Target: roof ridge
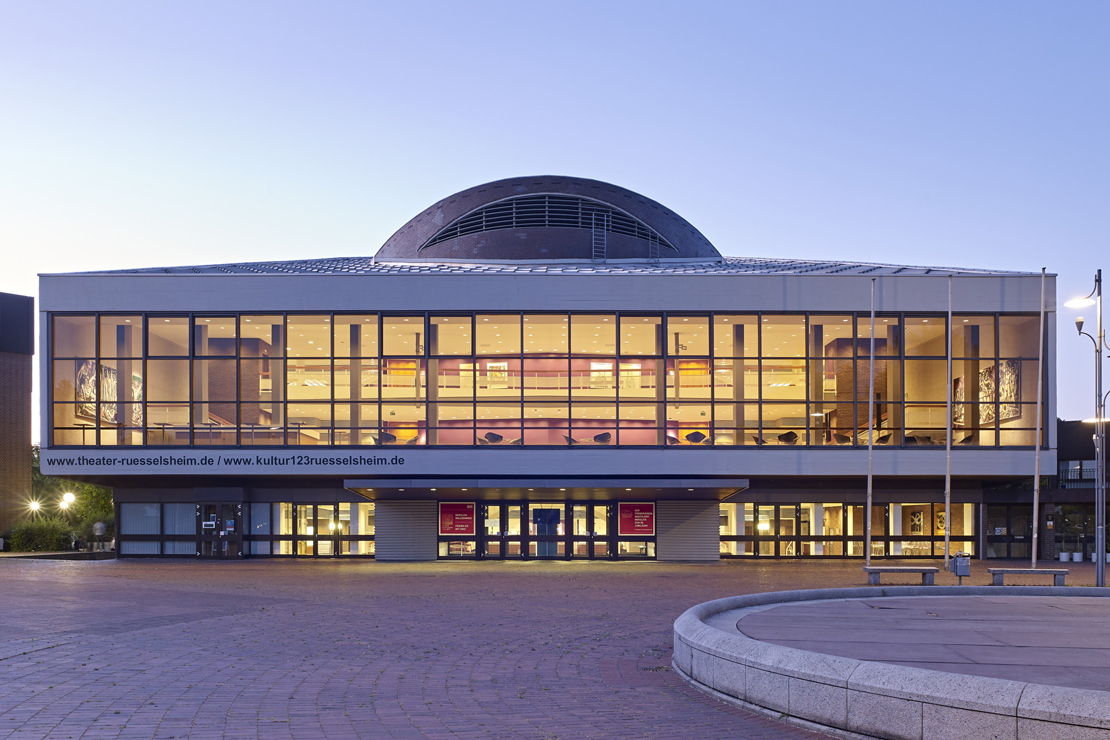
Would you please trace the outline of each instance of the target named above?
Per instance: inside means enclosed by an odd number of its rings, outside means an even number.
[[[64,275],[230,275],[251,276],[284,275],[461,274],[469,273],[525,275],[530,274],[695,274],[864,275],[869,276],[948,275],[967,276],[986,275],[1019,276],[1039,273],[971,268],[896,265],[884,263],[786,258],[736,257],[726,256],[719,260],[695,260],[676,262],[592,262],[570,261],[492,263],[488,262],[378,261],[369,256],[340,256],[322,258],[230,263],[203,265],[60,273]]]

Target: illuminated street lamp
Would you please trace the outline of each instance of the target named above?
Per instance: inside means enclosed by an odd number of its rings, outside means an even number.
[[[1071,308],[1077,308],[1094,305],[1097,314],[1096,337],[1083,331],[1084,319],[1080,316],[1076,320],[1077,331],[1092,340],[1095,350],[1095,427],[1094,438],[1096,461],[1095,500],[1096,536],[1095,540],[1096,586],[1105,587],[1106,540],[1105,535],[1106,502],[1105,429],[1106,416],[1105,409],[1106,400],[1102,390],[1102,352],[1104,348],[1110,349],[1106,343],[1102,319],[1101,270],[1097,270],[1094,288],[1088,296],[1067,301],[1064,305]]]
[[[63,502],[67,504],[71,504],[75,501],[75,497],[73,493],[67,492],[63,494]]]

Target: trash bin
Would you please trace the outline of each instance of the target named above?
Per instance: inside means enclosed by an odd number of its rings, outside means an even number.
[[[950,558],[949,565],[949,570],[958,576],[960,586],[962,584],[962,577],[970,577],[970,554],[965,552],[957,552]]]

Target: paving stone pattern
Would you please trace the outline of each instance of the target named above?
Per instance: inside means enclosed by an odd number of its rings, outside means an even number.
[[[820,736],[730,707],[686,686],[669,668],[673,620],[689,606],[719,597],[766,591],[864,584],[859,562],[725,562],[714,564],[532,562],[399,564],[325,561],[251,561],[236,563],[154,560],[72,562],[1,559],[0,564],[0,739],[15,738],[676,738],[816,738]],[[1093,583],[1093,566],[1075,565],[1071,581]],[[975,583],[990,581],[977,562]],[[943,572],[937,583],[956,582]]]

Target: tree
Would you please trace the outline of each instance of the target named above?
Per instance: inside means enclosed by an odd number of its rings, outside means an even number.
[[[114,532],[114,507],[111,489],[103,486],[58,478],[42,474],[40,467],[40,448],[35,444],[32,448],[32,497],[54,510],[65,492],[74,493],[75,500],[66,511],[67,518],[74,523],[74,528],[78,534],[87,538],[92,538],[92,525],[101,520],[107,526],[110,537]]]

